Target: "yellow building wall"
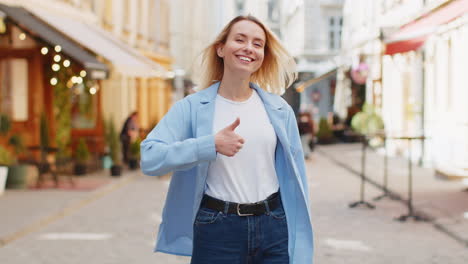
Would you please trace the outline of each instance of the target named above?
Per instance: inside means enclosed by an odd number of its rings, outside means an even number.
[[[151,79],[147,79],[144,86],[140,87],[138,98],[139,104],[139,112],[147,112],[139,116],[142,129],[152,129],[155,124],[160,121],[167,112],[172,104],[172,79],[160,78],[153,78]],[[170,57],[146,51],[142,51],[148,58],[163,66],[166,70],[171,70],[172,58]]]

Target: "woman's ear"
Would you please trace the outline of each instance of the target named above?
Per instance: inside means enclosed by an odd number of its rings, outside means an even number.
[[[216,49],[218,57],[222,58],[224,57],[224,53],[223,50],[224,46],[222,44],[218,44]]]

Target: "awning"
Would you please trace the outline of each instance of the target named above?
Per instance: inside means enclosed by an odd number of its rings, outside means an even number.
[[[390,55],[407,52],[412,50],[416,50],[422,46],[426,40],[428,36],[436,30],[438,26],[445,24],[463,15],[468,12],[468,0],[456,0],[430,13],[424,15],[420,18],[403,26],[386,41],[386,49],[385,54]]]
[[[83,66],[85,70],[89,73],[91,78],[97,78],[95,79],[105,78],[109,69],[106,65],[98,61],[93,55],[82,48],[79,45],[68,39],[59,32],[42,21],[30,13],[26,9],[19,7],[13,7],[1,4],[0,5],[0,10],[6,14],[6,21],[11,22],[33,37],[40,39],[52,46],[58,45],[62,48],[62,52]]]
[[[297,91],[299,92],[303,92],[305,89],[306,88],[319,82],[323,80],[328,78],[328,77],[332,76],[337,73],[337,68],[335,68],[323,74],[322,74],[317,77],[310,79],[299,84],[296,88]]]
[[[68,36],[75,41],[93,52],[101,56],[112,63],[116,70],[123,75],[133,77],[163,77],[166,72],[165,68],[142,55],[139,52],[115,37],[110,33],[106,31],[66,17],[54,14],[32,7],[30,10],[40,18]]]

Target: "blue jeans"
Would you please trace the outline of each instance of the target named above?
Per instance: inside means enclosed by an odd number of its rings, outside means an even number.
[[[265,212],[267,214],[256,216],[239,216],[236,214],[229,214],[202,207],[198,210],[194,225],[194,231],[193,250],[191,264],[289,264],[288,247],[288,233],[286,217],[283,207],[280,206],[274,210]]]

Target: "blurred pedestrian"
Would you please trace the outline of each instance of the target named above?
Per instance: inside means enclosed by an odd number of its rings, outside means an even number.
[[[201,90],[177,102],[141,144],[141,167],[144,173],[150,175],[162,175],[174,171],[168,193],[155,251],[191,256],[191,264],[211,263],[281,263],[312,264],[313,241],[312,228],[310,220],[308,191],[305,167],[297,124],[293,110],[279,95],[295,80],[295,62],[272,32],[263,23],[251,16],[240,16],[233,19],[204,51],[203,56]]]
[[[129,117],[128,116],[124,123],[120,134],[120,138],[122,147],[122,154],[124,162],[124,163],[128,164],[129,162],[129,153],[130,143],[134,141],[138,136],[139,131],[138,116],[138,111],[137,113],[136,111],[131,113]]]
[[[298,126],[303,150],[305,159],[309,159],[311,151],[312,149],[313,151],[314,141],[313,137],[314,135],[313,120],[311,114],[307,112],[301,112],[299,115]]]

